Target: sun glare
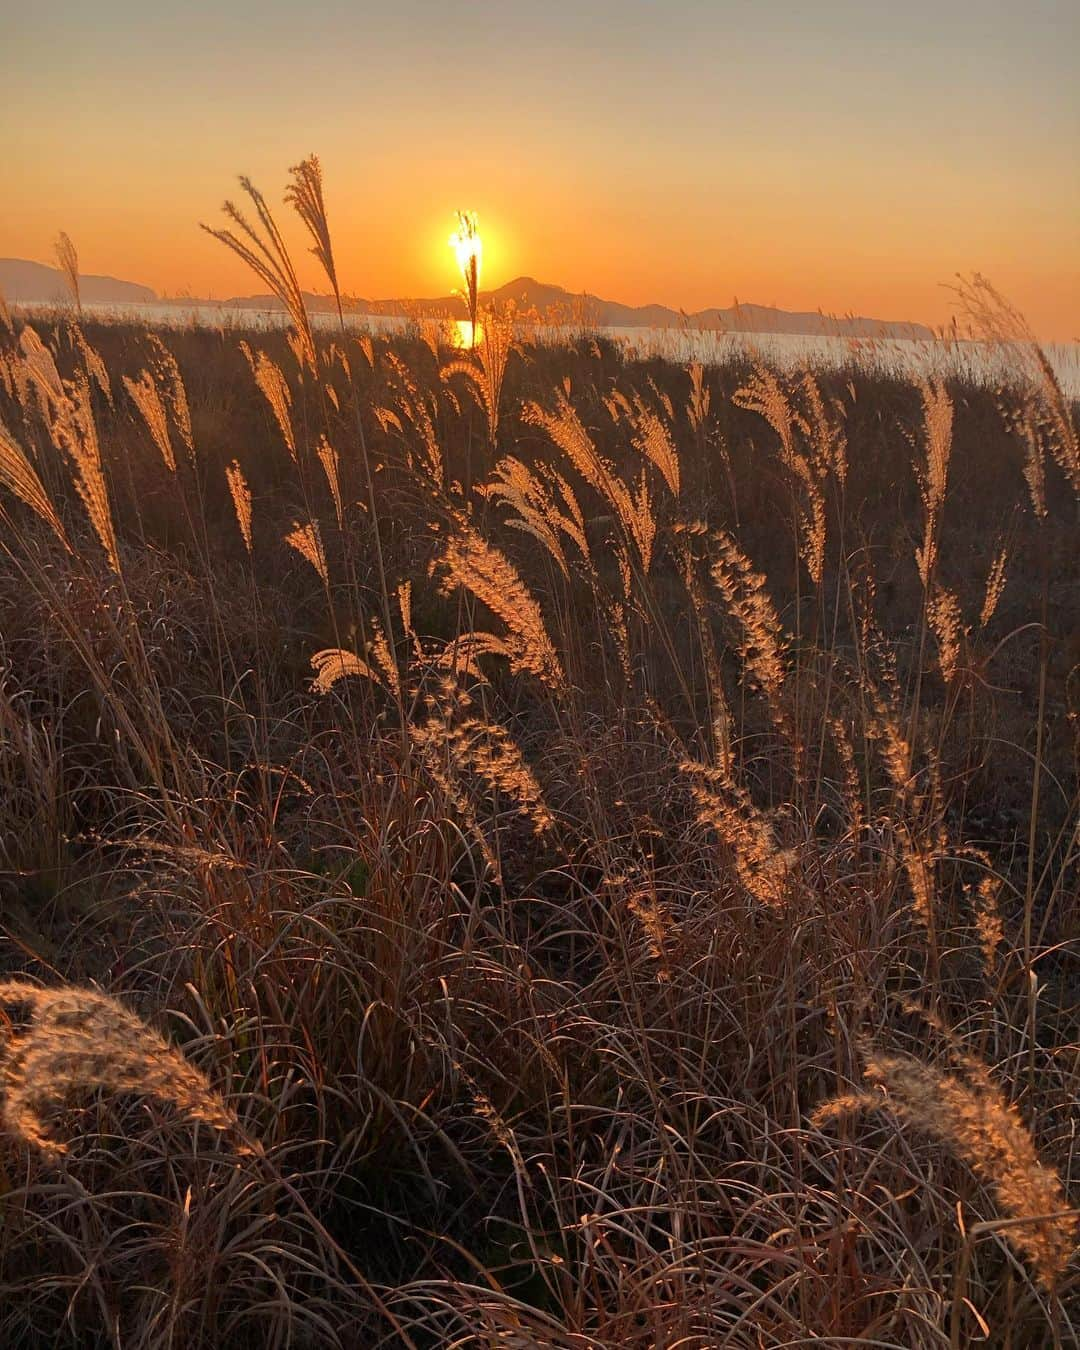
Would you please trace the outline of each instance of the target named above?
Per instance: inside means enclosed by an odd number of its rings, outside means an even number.
[[[453,322],[450,329],[450,336],[454,346],[461,349],[472,349],[483,341],[483,325],[479,323],[474,324],[471,320],[461,319]]]
[[[469,318],[469,347],[475,347],[478,333],[479,282],[482,246],[476,212],[458,210],[458,230],[450,237],[449,246],[454,249],[464,286],[462,296],[468,308]]]
[[[449,239],[449,246],[454,250],[458,266],[466,285],[470,285],[470,279],[474,272],[478,281],[482,258],[482,241],[479,231],[476,211],[458,212],[458,217],[458,229]]]

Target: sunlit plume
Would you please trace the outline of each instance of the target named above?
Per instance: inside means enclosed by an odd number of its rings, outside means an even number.
[[[459,229],[450,237],[449,244],[455,251],[456,258],[463,277],[467,283],[472,270],[478,274],[482,258],[482,241],[478,228],[478,218],[476,212],[458,212]]]
[[[464,285],[462,296],[468,306],[470,330],[469,334],[469,347],[475,346],[477,335],[479,280],[482,257],[482,242],[479,232],[477,214],[473,211],[458,211],[458,230],[449,238],[449,246],[453,248]]]

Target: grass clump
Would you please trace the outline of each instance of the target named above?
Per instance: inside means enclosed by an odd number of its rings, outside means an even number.
[[[264,199],[250,191],[260,228],[231,209],[232,236],[281,288],[293,333],[135,329],[16,313],[0,336],[0,840],[5,1070],[0,1143],[0,1342],[24,1345],[780,1346],[806,1344],[1067,1346],[1077,1338],[1077,981],[1068,957],[1079,893],[1074,409],[1026,346],[1009,385],[912,384],[881,374],[633,361],[599,339],[550,346],[482,317],[473,356],[441,347],[436,335],[322,333],[294,305],[292,264]],[[304,162],[290,191],[333,283],[333,259],[317,163]]]

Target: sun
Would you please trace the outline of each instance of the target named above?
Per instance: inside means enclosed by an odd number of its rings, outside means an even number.
[[[464,285],[462,297],[468,307],[470,342],[470,347],[475,347],[478,331],[479,285],[482,245],[476,212],[458,210],[458,230],[449,238],[449,245],[454,250]]]
[[[450,236],[449,245],[454,250],[460,272],[468,285],[472,276],[478,280],[483,256],[483,242],[479,231],[478,218],[475,211],[458,211],[458,230]]]

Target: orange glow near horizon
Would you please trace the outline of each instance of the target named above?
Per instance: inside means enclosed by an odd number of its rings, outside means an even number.
[[[9,123],[31,106],[8,138],[0,254],[51,263],[51,242],[63,228],[78,246],[81,270],[143,283],[163,294],[223,299],[264,289],[239,260],[196,227],[220,222],[219,206],[244,171],[266,195],[288,240],[305,289],[327,290],[298,222],[281,202],[288,166],[314,150],[320,155],[339,279],[345,293],[368,300],[446,297],[459,284],[445,246],[456,203],[469,202],[484,223],[483,286],[491,289],[520,276],[632,305],[659,304],[688,311],[740,302],[942,325],[956,312],[949,286],[958,273],[983,272],[1046,340],[1080,339],[1080,201],[1078,108],[1065,31],[1080,28],[1045,0],[1024,9],[912,0],[902,13],[827,0],[806,14],[733,0],[567,4],[482,0],[466,12],[424,0],[402,0],[387,13],[334,0],[299,27],[286,0],[262,0],[256,33],[246,11],[193,0],[183,17],[124,0],[104,0],[93,11],[59,0],[71,32],[29,7],[15,21],[2,58]],[[461,99],[462,66],[485,71],[476,99]]]
[[[981,249],[967,248],[962,235],[915,240],[900,221],[881,214],[867,234],[851,232],[826,202],[794,235],[774,208],[733,210],[727,219],[671,220],[665,211],[643,204],[632,230],[593,232],[603,204],[564,205],[565,230],[551,231],[526,207],[519,219],[503,219],[493,189],[485,218],[482,287],[493,288],[521,276],[632,305],[656,303],[689,311],[732,304],[733,300],[942,325],[956,312],[948,288],[958,271],[981,270],[1022,310],[1039,335],[1051,340],[1080,339],[1080,272],[1064,226],[1037,251],[1017,248],[1003,230],[987,229]],[[217,204],[234,190],[235,179],[223,178],[210,207],[185,201],[175,213],[150,184],[144,203],[134,199],[104,207],[82,194],[49,192],[10,215],[0,228],[0,254],[52,263],[51,243],[59,227],[68,230],[78,247],[82,272],[113,276],[151,286],[161,294],[222,299],[263,289],[235,257],[195,227],[198,220],[218,224]],[[329,156],[323,155],[330,220],[342,291],[369,300],[447,296],[462,281],[446,263],[446,207],[423,201],[401,221],[365,210],[362,201],[351,202]],[[286,208],[274,205],[306,289],[325,292],[326,283]],[[570,222],[583,217],[593,223],[577,235]],[[265,176],[254,180],[275,200]]]
[[[542,210],[532,194],[508,191],[504,208],[495,182],[473,196],[484,200],[483,287],[491,289],[521,276],[632,305],[660,304],[692,311],[739,301],[941,325],[956,312],[949,286],[958,271],[981,270],[1023,311],[1037,333],[1049,340],[1080,339],[1080,276],[1065,219],[1046,233],[1040,250],[1020,248],[1003,227],[985,226],[978,250],[965,241],[963,225],[943,226],[934,238],[913,238],[910,218],[867,200],[861,220],[874,223],[856,232],[833,201],[803,198],[804,222],[796,232],[775,200],[674,220],[660,202],[642,201],[633,222],[622,221],[619,207],[572,197]],[[147,284],[163,295],[218,299],[259,292],[263,287],[240,261],[196,228],[198,219],[217,225],[223,196],[236,196],[234,175],[225,175],[194,204],[185,193],[173,210],[162,185],[149,181],[143,201],[129,180],[122,200],[103,205],[84,192],[50,190],[41,173],[26,165],[27,193],[0,227],[0,254],[52,263],[51,243],[59,227],[68,230],[78,246],[81,270]],[[448,296],[462,281],[446,258],[446,206],[427,198],[415,204],[396,197],[402,220],[389,209],[374,214],[341,180],[332,157],[322,153],[330,221],[342,291],[367,300]],[[317,293],[327,285],[288,209],[277,204],[272,179],[283,181],[285,156],[276,174],[257,177],[291,246],[303,286]],[[448,183],[446,199],[458,195]]]

